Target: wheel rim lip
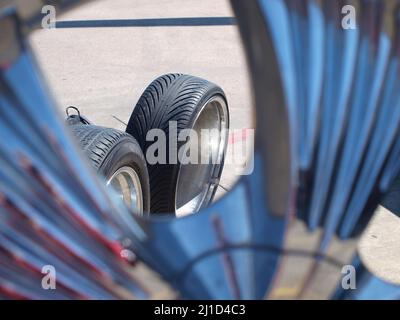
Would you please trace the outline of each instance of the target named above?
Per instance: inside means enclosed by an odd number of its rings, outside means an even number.
[[[194,208],[190,213],[191,214],[195,213],[210,202],[215,191],[219,183],[220,174],[222,170],[223,161],[228,140],[228,133],[227,131],[229,123],[229,119],[227,102],[223,96],[218,94],[212,97],[204,103],[193,122],[191,129],[195,128],[197,123],[209,106],[215,105],[218,113],[218,119],[217,121],[219,129],[223,134],[220,134],[219,139],[217,155],[217,161],[210,165],[213,167],[208,171],[211,173],[206,187],[202,189],[198,196],[189,201],[187,204],[177,207],[179,193],[182,189],[181,182],[182,177],[181,170],[183,165],[179,166],[176,188],[175,189],[175,213],[179,216],[189,213],[184,207],[188,204],[195,200],[196,202],[190,206]]]
[[[140,179],[138,174],[133,168],[128,166],[125,166],[120,168],[115,172],[112,175],[108,180],[106,185],[114,190],[118,195],[126,206],[137,214],[143,216],[143,194]],[[123,194],[121,183],[125,183],[129,188],[129,193]],[[121,187],[117,190],[113,187],[113,182],[117,182]],[[129,197],[129,202],[127,201]]]

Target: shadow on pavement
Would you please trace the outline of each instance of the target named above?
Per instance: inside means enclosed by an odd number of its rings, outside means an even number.
[[[168,18],[146,19],[129,19],[107,20],[87,20],[65,21],[60,21],[56,23],[56,28],[86,28],[109,27],[162,27],[185,26],[217,26],[236,25],[236,19],[233,17],[189,17],[185,18]]]
[[[385,196],[381,204],[384,207],[389,210],[393,213],[400,217],[400,177],[398,177],[393,184],[389,191]]]

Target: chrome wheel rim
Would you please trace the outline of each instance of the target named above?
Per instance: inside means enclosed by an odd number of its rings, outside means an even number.
[[[111,176],[107,182],[107,187],[112,188],[117,194],[123,203],[131,210],[139,215],[143,215],[143,195],[139,176],[133,168],[126,166],[119,169]]]
[[[209,204],[218,186],[227,143],[228,131],[228,109],[226,101],[223,97],[218,95],[211,98],[203,105],[194,122],[192,129],[196,132],[198,139],[197,151],[200,159],[208,159],[209,163],[205,164],[202,160],[199,164],[181,164],[179,170],[175,193],[175,210],[177,216],[181,216],[194,213],[198,211],[203,207]],[[206,148],[203,146],[202,133],[203,129],[209,129],[210,134]],[[186,148],[190,148],[190,143]]]

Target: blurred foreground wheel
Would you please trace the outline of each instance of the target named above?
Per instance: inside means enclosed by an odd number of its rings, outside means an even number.
[[[95,168],[107,180],[107,186],[113,188],[118,194],[129,209],[141,215],[150,211],[150,195],[148,174],[145,160],[142,152],[137,142],[131,135],[114,129],[101,127],[90,125],[74,125],[70,127],[81,147],[88,157]]]
[[[151,208],[151,213],[174,213],[181,215],[196,212],[211,203],[217,189],[222,172],[227,144],[227,140],[229,124],[229,115],[227,101],[223,90],[218,86],[206,80],[189,75],[175,74],[167,74],[156,79],[149,85],[140,98],[130,118],[126,131],[136,138],[146,156],[150,180]],[[165,133],[166,143],[164,150],[166,163],[152,163],[147,152],[155,142],[161,143],[155,139],[145,139],[151,129],[160,129]],[[198,163],[184,163],[170,153],[174,152],[177,156],[182,148],[190,153],[195,151],[198,156]],[[193,138],[181,141],[177,138],[184,129],[192,129],[197,135],[196,146]],[[207,138],[207,142],[202,144],[202,132],[206,128],[212,134]],[[170,129],[176,127],[176,132]]]

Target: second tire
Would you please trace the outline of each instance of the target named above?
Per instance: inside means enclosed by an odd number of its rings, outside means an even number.
[[[149,180],[146,163],[142,152],[136,140],[128,134],[115,129],[102,127],[91,125],[85,125],[77,124],[70,127],[80,146],[89,159],[92,165],[107,181],[107,185],[112,187],[117,193],[130,210],[141,215],[149,213],[150,209],[150,199]]]
[[[152,129],[159,129],[165,134],[166,140],[165,150],[167,163],[147,163],[150,181],[151,204],[150,212],[155,213],[177,213],[178,215],[196,212],[211,202],[218,186],[222,171],[227,143],[227,137],[229,125],[229,115],[227,101],[223,90],[215,84],[203,79],[189,75],[177,74],[166,74],[156,79],[149,85],[140,98],[130,118],[126,131],[137,139],[145,155],[149,148],[155,141],[146,138]],[[176,146],[171,145],[171,133],[175,138],[185,129],[192,129],[200,135],[200,131],[204,129],[220,131],[220,136],[213,136],[210,145],[211,150],[207,156],[213,157],[216,163],[208,164],[182,164],[179,158],[176,163],[170,160],[172,150],[178,153],[180,149],[187,141],[177,141]],[[176,128],[176,132],[169,132],[172,122]]]

